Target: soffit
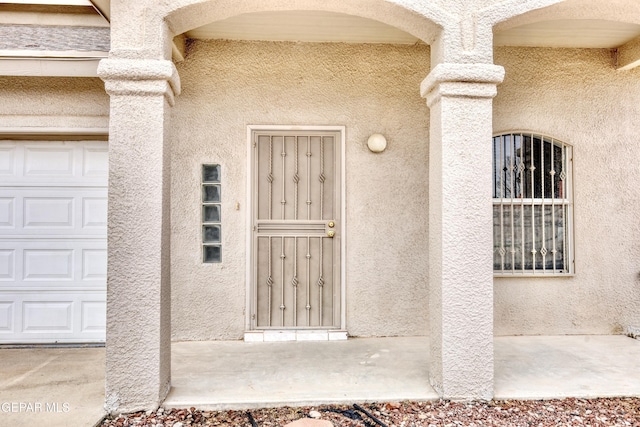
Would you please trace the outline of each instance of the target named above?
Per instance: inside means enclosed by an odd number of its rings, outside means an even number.
[[[198,39],[257,40],[264,41],[321,42],[376,43],[415,44],[421,40],[401,30],[378,21],[340,13],[309,11],[289,11],[287,12],[265,12],[245,14],[212,23],[192,30],[186,33],[186,37]],[[585,48],[613,48],[618,47],[640,35],[640,25],[600,20],[566,20],[544,21],[515,27],[496,32],[494,42],[498,46],[523,46]]]
[[[496,32],[494,36],[494,44],[498,46],[525,46],[571,48],[616,48],[639,36],[640,36],[640,25],[610,21],[586,19],[579,20],[561,19],[563,20],[543,21],[519,26],[505,30]]]
[[[373,43],[413,44],[419,41],[416,37],[396,28],[374,20],[350,15],[329,12],[309,11],[289,11],[285,12],[266,12],[245,14],[209,24],[192,30],[186,33],[188,38],[205,39],[251,40],[272,41],[319,42]]]
[[[0,12],[19,12],[42,13],[91,14],[97,13],[91,2],[82,0],[83,1],[19,1],[15,0],[11,1],[6,1],[0,0]]]

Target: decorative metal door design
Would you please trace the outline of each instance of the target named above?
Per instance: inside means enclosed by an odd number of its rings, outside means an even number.
[[[253,203],[252,292],[251,329],[328,329],[341,327],[341,307],[342,301],[340,264],[341,182],[341,133],[337,131],[294,131],[254,130],[252,134],[253,176],[252,191]]]

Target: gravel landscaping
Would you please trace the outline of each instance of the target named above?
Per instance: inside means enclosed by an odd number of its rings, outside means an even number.
[[[560,400],[468,402],[437,401],[433,402],[396,402],[350,405],[326,405],[314,407],[287,407],[256,409],[248,411],[202,411],[195,408],[150,411],[106,418],[100,427],[154,426],[159,427],[214,426],[241,426],[246,427],[283,426],[301,419],[316,419],[328,421],[325,425],[364,427],[499,426],[640,426],[640,398],[615,398],[583,399],[569,398]],[[308,423],[320,425],[324,423]]]

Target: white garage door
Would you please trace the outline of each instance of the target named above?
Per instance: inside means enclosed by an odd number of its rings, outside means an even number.
[[[106,278],[106,234],[108,158],[107,143],[99,141],[0,141],[0,343],[22,343],[87,342],[105,341]]]

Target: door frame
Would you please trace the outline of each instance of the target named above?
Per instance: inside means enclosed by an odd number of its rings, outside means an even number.
[[[245,341],[250,340],[247,333],[257,333],[262,335],[263,331],[259,329],[252,329],[251,315],[254,303],[252,286],[253,276],[253,264],[255,256],[253,233],[254,189],[254,155],[252,135],[254,131],[299,131],[303,132],[314,131],[328,131],[339,132],[340,174],[340,212],[341,218],[339,226],[340,232],[340,260],[341,264],[340,271],[340,296],[341,300],[340,309],[340,325],[339,334],[333,334],[334,338],[346,338],[346,210],[346,163],[345,159],[346,149],[346,126],[316,126],[294,125],[247,125],[247,160],[246,203],[247,207],[246,214],[246,264],[245,279],[246,291],[245,314]],[[284,339],[295,339],[296,331],[291,329],[292,334]],[[260,342],[264,339],[256,339]]]

